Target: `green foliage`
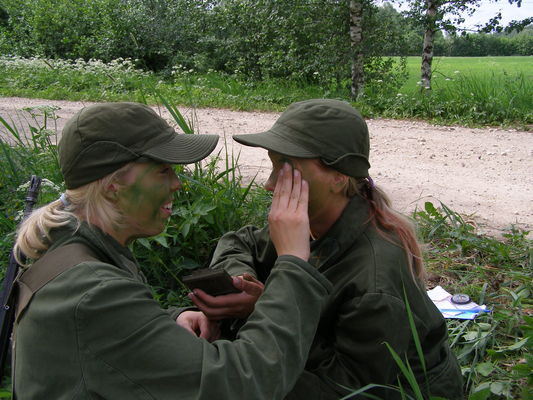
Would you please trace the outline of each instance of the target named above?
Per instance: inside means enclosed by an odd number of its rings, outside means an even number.
[[[49,178],[41,184],[41,199],[48,202],[55,198],[61,189],[60,183],[62,179],[59,169],[56,147],[56,123],[57,117],[55,112],[58,108],[47,106],[32,108],[27,108],[14,120],[7,120],[0,115],[0,167],[2,171],[0,175],[0,231],[4,234],[0,235],[0,265],[7,266],[9,253],[13,243],[15,229],[21,218],[24,207],[24,201],[31,175],[36,175]],[[3,276],[5,270],[1,267],[0,276]]]
[[[482,33],[459,36],[453,36],[448,38],[444,41],[442,50],[439,51],[438,55],[457,56],[514,56],[518,55],[529,56],[533,55],[533,29],[529,29],[514,35],[507,35],[485,34]]]
[[[127,0],[118,2],[113,0],[59,0],[1,0],[7,16],[5,25],[0,24],[0,53],[29,57],[39,56],[49,58],[80,59],[99,59],[107,62],[122,58],[135,59],[135,65],[153,71],[169,72],[178,65],[204,73],[211,69],[228,74],[240,73],[248,79],[287,78],[316,82],[326,86],[333,80],[338,83],[350,76],[351,52],[349,36],[349,9],[346,2],[323,0],[258,0],[205,1],[191,0]],[[365,32],[363,46],[366,60],[370,61],[386,53],[384,49],[402,41],[403,29],[387,25],[372,2],[365,2]]]
[[[517,398],[521,392],[523,398],[527,398],[525,383],[531,383],[531,343],[532,329],[531,307],[533,303],[533,283],[531,279],[533,272],[533,251],[527,232],[513,229],[501,239],[477,235],[474,227],[461,216],[443,204],[438,208],[428,202],[423,210],[416,213],[422,239],[428,244],[427,261],[428,269],[435,274],[432,283],[445,285],[451,292],[465,292],[479,304],[487,304],[491,310],[471,321],[449,320],[449,334],[452,347],[459,360],[465,379],[465,388],[471,399]]]
[[[228,74],[212,71],[203,74],[182,65],[175,66],[167,76],[147,72],[134,68],[131,60],[115,60],[107,64],[96,60],[74,62],[38,58],[0,57],[0,67],[5,73],[0,76],[0,94],[6,96],[21,96],[72,100],[161,102],[155,91],[173,103],[199,107],[218,107],[245,110],[284,110],[290,103],[310,98],[336,98],[350,101],[348,96],[349,78],[339,81],[332,79],[327,84],[320,84],[318,76],[314,82],[276,78],[253,81],[240,74]],[[421,93],[417,84],[419,60],[414,58],[375,58],[368,62],[367,76],[373,78],[366,83],[364,95],[354,104],[368,117],[424,118],[446,123],[460,123],[470,125],[496,125],[500,124],[520,126],[531,124],[533,117],[530,100],[533,91],[531,77],[533,71],[526,57],[458,58],[436,58],[432,92],[428,94]],[[410,77],[405,85],[406,69]]]
[[[386,81],[378,89],[385,93],[376,92],[372,84],[362,100],[361,108],[369,114],[398,118],[418,118],[433,119],[438,122],[452,122],[470,125],[493,125],[497,124],[518,125],[526,125],[533,122],[533,110],[531,106],[531,96],[533,92],[533,84],[530,78],[533,70],[527,57],[503,57],[479,58],[461,57],[455,58],[441,57],[435,58],[431,93],[420,92],[420,82],[416,82],[419,76],[420,58],[410,57],[407,60],[407,69],[410,78],[400,90],[394,92],[394,85],[388,91]]]
[[[130,59],[121,59],[113,60],[107,63],[97,60],[84,61],[79,59],[73,61],[38,58],[25,59],[17,57],[0,57],[0,69],[5,72],[0,76],[0,86],[4,88],[3,95],[11,95],[17,93],[18,95],[31,97],[37,95],[45,98],[58,99],[68,98],[78,100],[120,100],[126,97],[140,101],[145,87],[155,86],[157,81],[153,74],[136,69]]]

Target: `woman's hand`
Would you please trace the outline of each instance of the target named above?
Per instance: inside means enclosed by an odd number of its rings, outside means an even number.
[[[176,323],[189,331],[196,336],[203,338],[211,342],[220,338],[220,327],[218,322],[209,320],[202,312],[194,311],[184,311],[176,318]]]
[[[259,281],[249,274],[244,274],[238,277],[233,277],[233,283],[235,287],[241,290],[241,292],[217,296],[211,296],[199,289],[195,289],[189,296],[193,303],[211,320],[219,320],[229,318],[236,318],[243,319],[247,318],[254,309],[255,303],[264,290],[264,284]]]
[[[300,171],[293,169],[287,162],[280,171],[274,191],[272,205],[268,218],[270,234],[271,239],[276,249],[278,256],[285,255],[293,255],[307,261],[310,255],[309,232],[310,234],[308,211],[308,203],[309,187],[307,182],[302,179]]]

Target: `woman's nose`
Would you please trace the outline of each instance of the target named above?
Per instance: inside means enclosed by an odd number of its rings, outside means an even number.
[[[180,190],[182,186],[182,183],[174,171],[173,174],[171,186],[171,190],[174,191]]]

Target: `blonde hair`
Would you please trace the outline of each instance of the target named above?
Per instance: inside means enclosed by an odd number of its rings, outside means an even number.
[[[121,228],[122,215],[109,195],[107,188],[111,183],[120,182],[121,178],[131,167],[133,163],[129,163],[119,169],[104,177],[75,189],[66,190],[65,194],[68,201],[66,205],[59,199],[33,211],[20,226],[17,233],[17,237],[14,249],[15,258],[22,265],[22,255],[36,261],[48,250],[52,242],[51,233],[53,229],[66,225],[75,219],[78,228],[82,221],[95,225],[107,233]]]
[[[422,255],[422,251],[415,232],[416,232],[414,222],[402,214],[394,210],[388,197],[380,188],[376,187],[370,179],[366,178],[358,178],[348,177],[347,183],[345,187],[345,196],[350,197],[359,196],[364,198],[370,203],[370,221],[382,236],[391,242],[396,243],[391,233],[395,234],[398,238],[406,254],[408,265],[413,276],[423,281],[425,280],[425,272]]]

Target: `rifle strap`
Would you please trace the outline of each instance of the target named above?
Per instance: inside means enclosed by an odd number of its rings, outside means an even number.
[[[28,268],[18,274],[16,281],[18,289],[18,297],[15,310],[15,317],[13,335],[16,336],[16,328],[21,317],[24,311],[28,306],[35,293],[37,293],[42,287],[68,269],[85,261],[98,261],[97,257],[88,246],[80,243],[74,243],[62,246],[48,252]],[[16,400],[15,385],[15,357],[13,352],[12,363],[12,374],[13,400]],[[14,346],[16,341],[14,338],[13,344]]]
[[[85,261],[98,261],[95,255],[88,246],[81,243],[74,243],[65,245],[48,252],[19,275],[16,281],[18,285],[18,299],[15,314],[15,324],[17,323],[33,297],[42,287],[68,269]]]

